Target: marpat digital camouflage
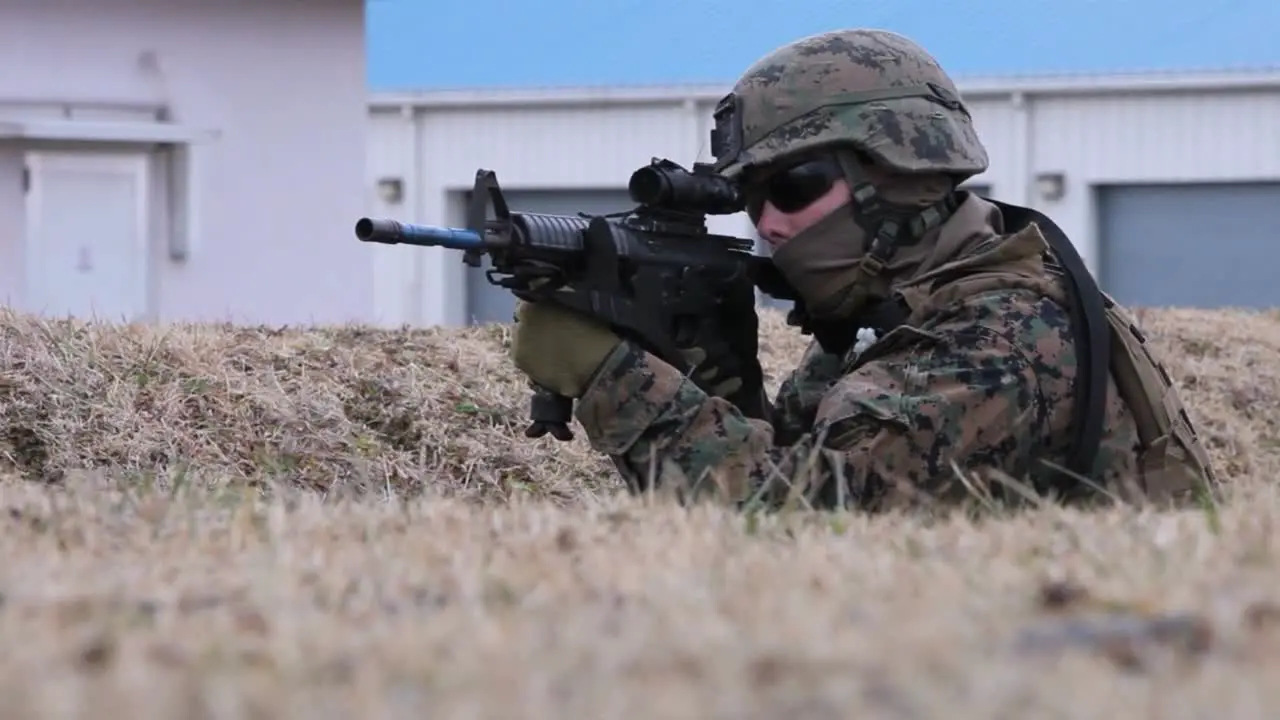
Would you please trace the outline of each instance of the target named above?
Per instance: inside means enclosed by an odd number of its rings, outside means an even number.
[[[945,172],[967,177],[987,170],[989,159],[953,82],[929,53],[906,37],[882,30],[856,29],[814,35],[783,46],[760,59],[746,71],[723,102],[717,130],[723,146],[714,150],[719,172],[734,177],[751,165],[764,165],[782,157],[819,149],[835,143],[853,143],[884,165],[902,172]]]
[[[755,500],[772,507],[797,496],[817,507],[841,507],[877,511],[958,501],[971,495],[957,472],[1009,498],[992,472],[1043,491],[1045,478],[1065,464],[1072,420],[1072,387],[1077,365],[1069,320],[1055,273],[1044,264],[1045,239],[1034,225],[1004,237],[989,223],[994,206],[972,195],[938,234],[937,245],[951,250],[944,263],[924,265],[896,285],[911,310],[908,320],[859,355],[833,356],[814,343],[777,393],[769,422],[747,419],[727,401],[706,394],[666,363],[625,343],[612,353],[577,406],[576,415],[595,449],[613,456],[619,471],[637,487],[657,486],[680,489],[689,497],[710,495],[730,505]],[[1109,378],[1103,438],[1091,476],[1108,492],[1136,500],[1134,483],[1141,483],[1138,429],[1113,380]],[[997,278],[990,290],[971,293],[948,283],[932,292],[932,281],[959,270],[977,277]],[[1194,478],[1135,489],[1148,499],[1190,499]]]

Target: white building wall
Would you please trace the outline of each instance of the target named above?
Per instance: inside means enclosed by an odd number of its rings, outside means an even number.
[[[991,185],[997,198],[1045,211],[1065,230],[1095,273],[1098,254],[1092,186],[1098,183],[1280,179],[1280,135],[1274,128],[1280,113],[1280,75],[1247,74],[1208,77],[1098,78],[972,82],[960,85],[992,161],[989,170],[972,182]],[[406,179],[404,202],[375,204],[374,212],[424,224],[462,224],[462,217],[448,203],[449,193],[471,187],[478,166],[496,170],[500,184],[511,189],[624,188],[631,172],[654,156],[666,156],[683,164],[707,160],[711,109],[727,87],[575,91],[447,92],[375,97],[370,107],[374,137],[369,169],[370,181],[394,175]],[[426,324],[461,322],[464,299],[460,254],[448,251],[399,247],[382,249],[380,314],[398,321]],[[748,237],[752,231],[744,214],[711,219],[713,231]],[[1065,192],[1057,199],[1042,197],[1037,175],[1060,172]]]
[[[35,151],[71,152],[70,163],[87,156],[116,155],[122,167],[146,162],[147,174],[145,301],[128,313],[141,320],[226,320],[277,324],[315,321],[374,320],[374,262],[350,230],[374,194],[363,175],[368,155],[363,2],[359,0],[225,0],[219,3],[202,0],[0,0],[0,191],[0,302],[32,311],[33,296],[60,305],[85,279],[70,262],[60,282],[53,266],[66,257],[47,260],[38,288],[23,267],[34,250],[31,192],[24,192],[23,171]],[[110,260],[89,231],[80,252],[97,273]],[[63,172],[63,198],[94,181],[88,169],[79,180]],[[91,228],[94,221],[88,208],[73,202],[80,214],[52,212]],[[74,245],[65,221],[60,231],[46,235]],[[186,153],[184,143],[184,133],[197,140]],[[110,214],[114,209],[100,202],[94,209]]]
[[[1030,106],[1030,164],[1024,174],[1027,186],[1034,185],[1035,173],[1062,172],[1065,193],[1057,201],[1031,196],[1036,207],[1052,217],[1078,245],[1093,270],[1097,253],[1097,215],[1092,187],[1103,184],[1242,182],[1280,179],[1280,84],[1271,89],[1223,89],[1134,95],[1039,97]]]

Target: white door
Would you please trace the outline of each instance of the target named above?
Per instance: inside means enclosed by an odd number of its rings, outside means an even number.
[[[147,249],[148,197],[146,156],[139,153],[28,152],[28,167],[26,268],[27,308],[41,315],[121,322],[137,319],[147,311],[148,259]]]

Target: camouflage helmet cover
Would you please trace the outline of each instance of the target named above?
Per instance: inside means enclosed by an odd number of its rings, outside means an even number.
[[[930,54],[909,39],[886,30],[854,29],[812,35],[776,49],[749,68],[717,107],[711,142],[718,172],[733,178],[750,166],[761,166],[785,157],[839,144],[852,144],[876,160],[900,172],[945,172],[967,177],[986,171],[989,159],[954,83]]]

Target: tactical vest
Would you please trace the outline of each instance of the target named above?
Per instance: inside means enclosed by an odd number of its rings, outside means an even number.
[[[1064,271],[1066,295],[1048,277],[1023,275],[997,267],[964,269],[962,260],[954,273],[947,272],[930,283],[926,308],[903,307],[900,299],[884,301],[867,310],[881,335],[903,322],[978,293],[999,289],[1028,289],[1047,295],[1070,310],[1076,356],[1081,359],[1073,389],[1073,439],[1065,474],[1059,474],[1052,484],[1061,496],[1078,498],[1085,489],[1078,477],[1093,479],[1093,468],[1104,429],[1108,372],[1114,378],[1118,392],[1133,417],[1139,437],[1137,490],[1142,498],[1157,503],[1185,499],[1200,491],[1215,492],[1217,481],[1209,457],[1165,367],[1155,357],[1134,318],[1099,288],[1069,238],[1050,218],[1032,209],[983,198],[1000,209],[1007,233],[1014,234],[1035,224],[1050,247],[1051,257]],[[806,329],[807,324],[801,300],[787,321]],[[1108,489],[1128,496],[1125,488]],[[859,318],[859,324],[867,327],[867,318]]]

